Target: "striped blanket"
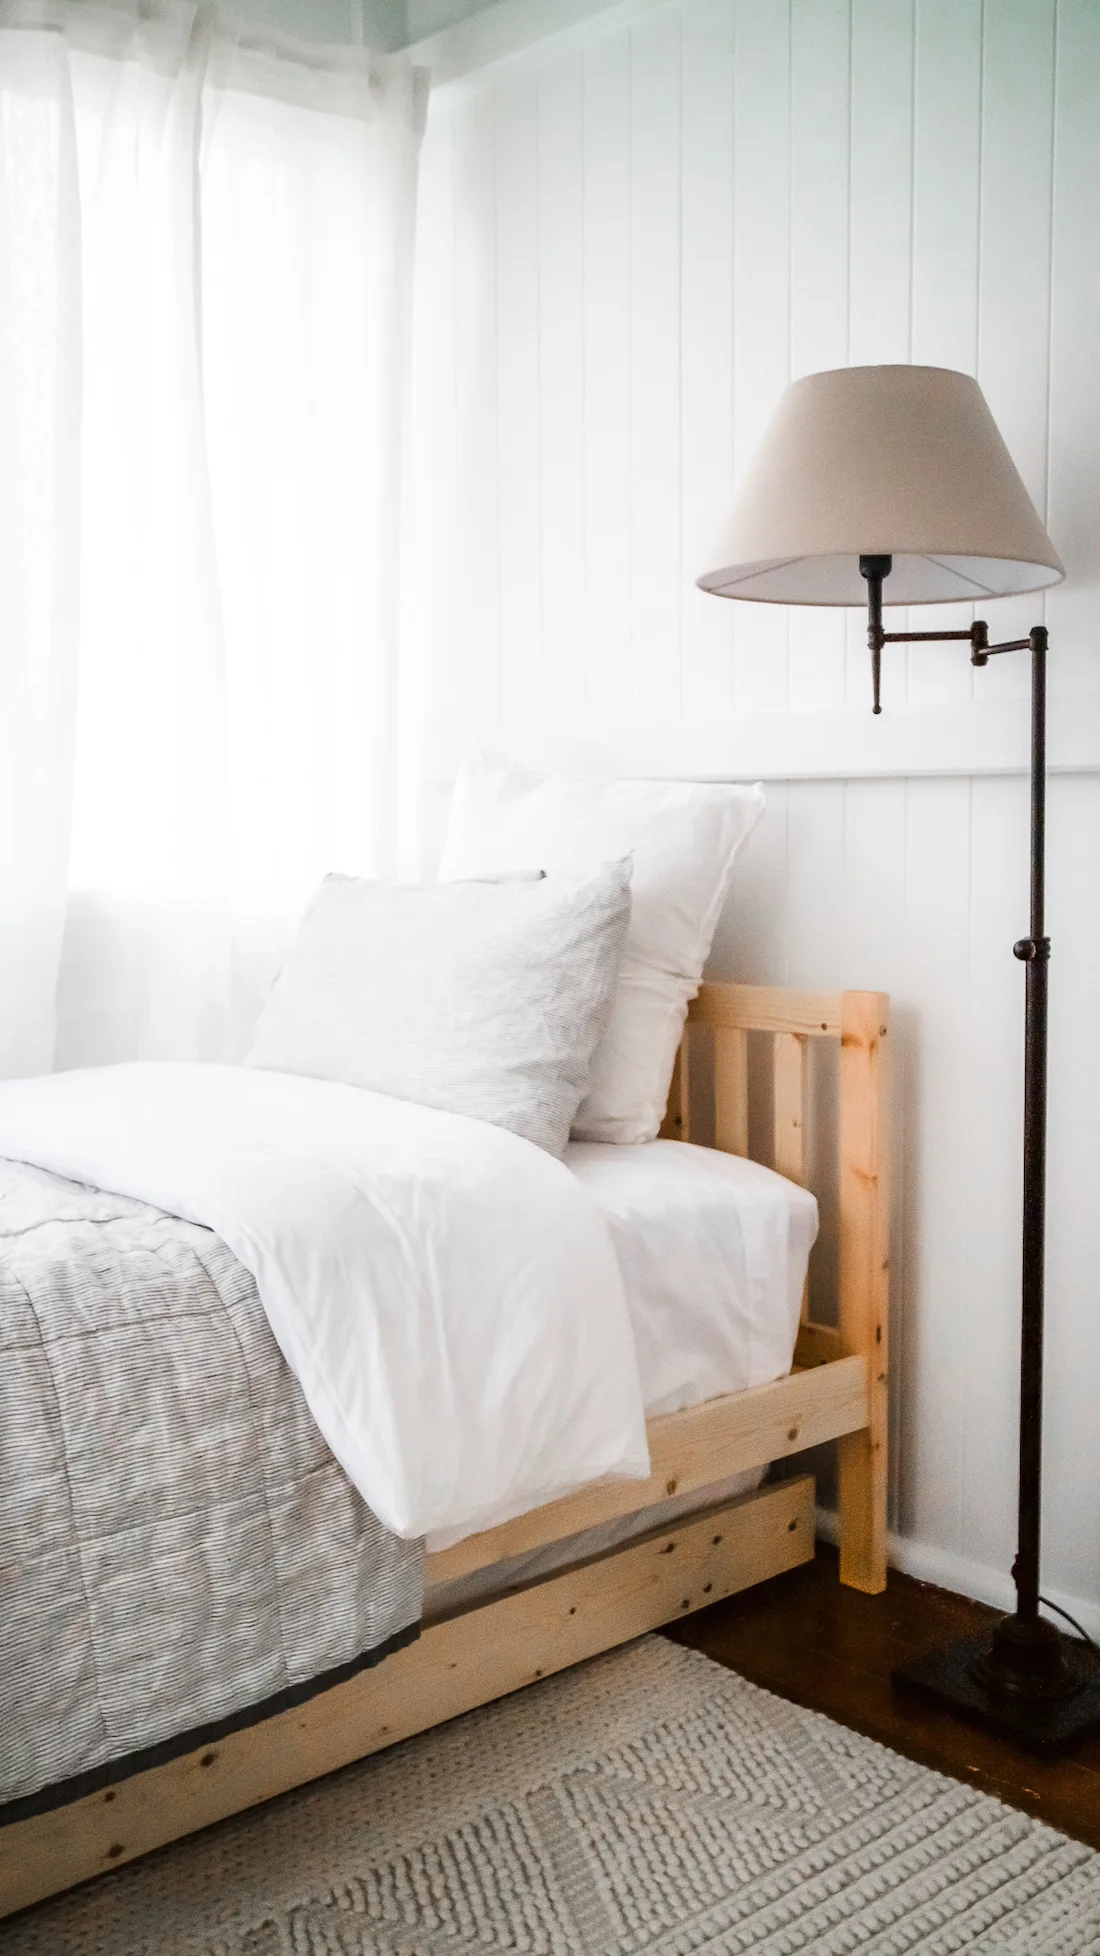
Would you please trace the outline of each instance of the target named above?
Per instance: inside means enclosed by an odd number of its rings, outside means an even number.
[[[107,1776],[112,1761],[208,1728],[259,1702],[307,1695],[309,1681],[415,1636],[423,1589],[423,1544],[400,1541],[382,1528],[331,1455],[275,1342],[251,1276],[212,1232],[131,1199],[105,1194],[30,1167],[0,1161],[0,1802],[21,1801],[56,1782]]]

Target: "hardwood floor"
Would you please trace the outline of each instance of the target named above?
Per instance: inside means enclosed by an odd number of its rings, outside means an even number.
[[[891,1688],[891,1667],[941,1641],[981,1630],[996,1614],[983,1606],[891,1571],[886,1594],[873,1598],[839,1586],[836,1551],[819,1544],[815,1561],[689,1618],[665,1633],[790,1699],[824,1713],[918,1761],[973,1784],[1100,1850],[1100,1739],[1061,1759],[1038,1760]]]

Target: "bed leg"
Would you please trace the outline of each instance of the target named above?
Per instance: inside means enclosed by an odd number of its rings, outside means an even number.
[[[841,1582],[869,1593],[880,1593],[886,1586],[888,1279],[888,1193],[886,1177],[886,1080],[885,1053],[888,1001],[881,993],[843,993],[840,1066],[839,1326],[843,1351],[862,1355],[867,1361],[868,1424],[838,1441],[838,1489]]]
[[[883,1445],[876,1446],[868,1429],[838,1439],[838,1498],[840,1541],[840,1582],[870,1594],[880,1594],[886,1586],[886,1451]]]

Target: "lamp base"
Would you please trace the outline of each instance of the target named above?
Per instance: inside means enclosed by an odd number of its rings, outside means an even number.
[[[1031,1625],[1011,1616],[984,1635],[961,1639],[924,1655],[892,1673],[895,1685],[951,1710],[966,1719],[1037,1754],[1058,1754],[1091,1736],[1100,1735],[1100,1653],[1088,1645],[1063,1637],[1045,1619]]]

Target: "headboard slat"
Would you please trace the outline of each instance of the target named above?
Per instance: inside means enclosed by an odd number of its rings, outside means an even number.
[[[773,1158],[776,1171],[801,1186],[805,1186],[805,1114],[806,1038],[801,1034],[779,1033],[773,1036],[774,1060],[773,1098],[774,1126]]]
[[[742,1157],[748,1156],[748,1035],[743,1029],[715,1026],[714,1034],[715,1147],[719,1150]]]

